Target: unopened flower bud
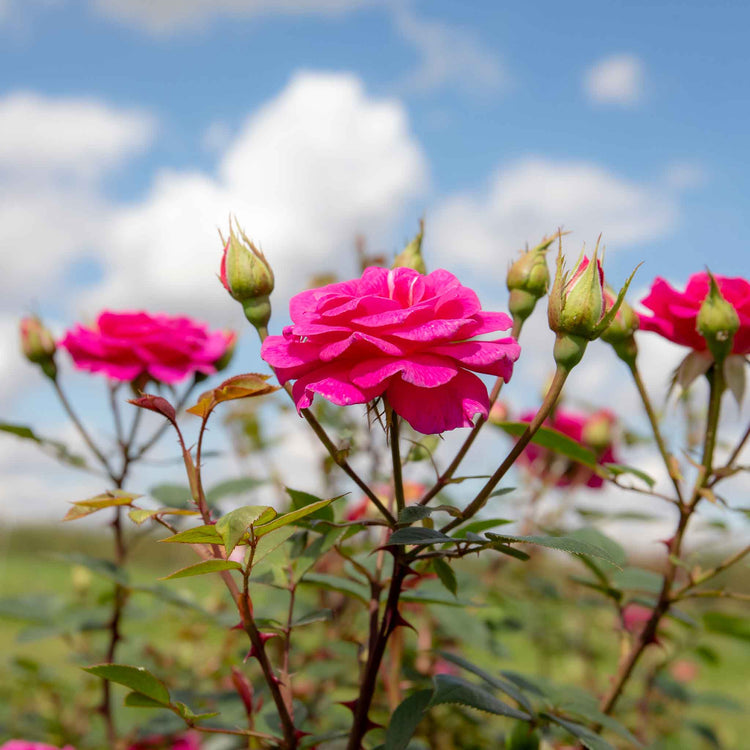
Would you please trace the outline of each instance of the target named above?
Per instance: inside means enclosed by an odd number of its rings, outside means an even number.
[[[561,256],[558,256],[558,265],[553,292],[550,297],[549,314],[550,327],[557,333],[571,334],[592,340],[599,335],[599,325],[605,314],[604,293],[604,278],[603,271],[595,250],[591,261],[585,256],[580,260],[574,273],[570,276],[562,270]]]
[[[235,227],[230,226],[230,235],[224,247],[220,273],[220,280],[231,296],[242,304],[246,317],[256,328],[265,327],[268,323],[271,314],[270,295],[274,288],[274,275],[263,253],[251,242],[240,228],[236,227],[240,237],[235,232]]]
[[[38,365],[49,378],[56,379],[57,369],[54,358],[57,347],[52,333],[47,329],[39,318],[35,316],[31,316],[21,319],[19,327],[21,346],[24,356],[31,362]]]
[[[503,401],[498,400],[491,407],[488,417],[488,421],[493,424],[498,425],[508,421],[509,415],[508,405]]]
[[[427,274],[427,269],[421,251],[424,232],[424,221],[420,219],[420,227],[419,231],[412,241],[407,244],[403,251],[396,256],[391,268],[406,267],[414,270],[421,274]]]
[[[613,414],[606,410],[602,410],[592,415],[584,424],[582,430],[582,442],[598,453],[604,452],[613,442],[613,429],[615,422],[615,418]]]
[[[696,326],[697,330],[705,340],[709,350],[717,362],[722,362],[732,352],[733,339],[740,326],[739,316],[734,306],[725,299],[720,290],[713,275],[709,272],[710,287],[708,293],[701,306],[696,319]]]
[[[546,259],[546,253],[555,238],[546,238],[536,247],[523,253],[510,267],[506,279],[507,286],[510,292],[509,307],[511,314],[522,321],[530,316],[538,300],[546,294],[549,286],[550,277]]]
[[[637,358],[638,350],[634,335],[635,331],[639,329],[639,321],[638,316],[629,304],[623,300],[612,321],[604,330],[601,335],[601,339],[611,345],[619,358],[629,364],[633,364]],[[606,310],[610,310],[616,302],[617,296],[611,288],[607,286],[604,293]]]

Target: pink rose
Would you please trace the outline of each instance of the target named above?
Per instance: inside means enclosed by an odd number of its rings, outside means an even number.
[[[0,750],[74,750],[73,746],[67,745],[61,749],[51,745],[44,743],[18,739],[12,739],[0,746]]]
[[[554,413],[553,417],[546,420],[544,425],[560,432],[594,451],[600,464],[618,463],[612,447],[611,427],[616,419],[611,412],[603,410],[591,415],[585,415],[557,408]],[[577,463],[537,445],[530,443],[521,455],[520,462],[528,467],[532,474],[545,481],[554,481],[555,486],[562,487],[584,484],[591,488],[601,488],[604,480],[584,465]],[[521,421],[531,422],[536,413],[530,412],[521,416]]]
[[[649,607],[635,603],[629,603],[623,609],[621,614],[622,618],[622,624],[625,631],[631,634],[638,634],[650,620],[653,612]]]
[[[697,330],[696,321],[701,305],[709,292],[709,278],[707,273],[701,272],[691,276],[683,293],[672,288],[663,278],[656,278],[647,297],[642,300],[642,304],[653,312],[653,316],[639,315],[641,329],[655,332],[676,343],[700,352],[707,349],[706,341]],[[740,322],[740,327],[734,337],[732,348],[734,354],[750,354],[750,282],[742,278],[731,278],[714,275],[716,282],[723,297],[736,309]]]
[[[210,332],[207,327],[186,317],[170,317],[164,314],[150,315],[144,312],[106,312],[101,313],[95,325],[90,328],[79,325],[68,331],[60,343],[71,355],[77,368],[94,372],[101,372],[110,378],[121,381],[132,381],[143,375],[165,383],[173,384],[196,372],[210,374],[216,371],[216,364],[234,343],[235,333],[227,331]]]
[[[285,328],[282,336],[269,336],[263,344],[260,356],[274,368],[281,383],[295,379],[293,394],[298,410],[309,407],[316,393],[338,405],[363,404],[381,396],[417,431],[428,434],[470,426],[476,413],[487,417],[489,401],[485,384],[471,371],[509,378],[521,348],[512,337],[483,341],[470,341],[473,336],[511,328],[510,317],[502,313],[483,312],[475,292],[461,285],[453,275],[443,269],[424,275],[404,267],[391,270],[370,266],[360,278],[302,292],[290,301],[292,325]]]

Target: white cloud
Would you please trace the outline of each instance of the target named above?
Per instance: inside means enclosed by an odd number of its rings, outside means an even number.
[[[240,18],[249,18],[266,14],[318,14],[331,15],[345,12],[370,4],[371,0],[93,0],[94,7],[101,15],[142,28],[152,33],[165,33],[186,29],[198,29],[206,22],[217,16]]]
[[[397,30],[416,50],[419,58],[416,68],[407,75],[402,85],[406,91],[428,92],[450,84],[458,84],[463,89],[479,94],[496,92],[508,84],[509,76],[495,52],[486,47],[476,35],[468,30],[437,21],[420,18],[404,5],[394,5],[393,10],[394,23]]]
[[[64,173],[79,177],[94,177],[122,161],[126,157],[143,150],[151,143],[155,132],[155,119],[146,113],[120,109],[93,99],[75,98],[51,98],[28,92],[15,92],[0,99],[0,171],[22,172],[27,178],[37,173]]]
[[[491,265],[502,270],[515,251],[562,226],[575,232],[564,244],[579,249],[584,241],[593,243],[602,232],[604,244],[612,248],[634,245],[665,235],[674,227],[678,214],[677,200],[667,189],[625,179],[592,162],[555,160],[538,157],[529,157],[496,170],[485,193],[479,194],[466,193],[450,197],[436,208],[429,220],[431,247],[442,264],[459,264],[479,272]]]
[[[369,99],[357,78],[350,75],[304,73],[296,75],[278,97],[250,116],[218,165],[217,174],[162,172],[145,201],[121,211],[111,220],[103,242],[103,259],[108,263],[105,281],[81,302],[88,311],[102,305],[155,306],[169,310],[191,311],[215,319],[235,311],[216,279],[220,254],[217,227],[226,228],[229,212],[235,213],[250,237],[262,246],[274,268],[281,297],[302,285],[309,274],[325,268],[338,270],[359,231],[377,243],[385,240],[406,203],[424,190],[427,171],[423,152],[410,134],[404,108],[394,100]]]
[[[585,93],[591,101],[600,104],[615,104],[625,106],[632,106],[637,104],[642,100],[644,91],[645,75],[643,62],[633,54],[619,54],[608,57],[597,62],[585,73],[583,85]]]

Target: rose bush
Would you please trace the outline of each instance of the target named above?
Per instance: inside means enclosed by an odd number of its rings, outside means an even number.
[[[77,368],[103,374],[114,380],[131,381],[143,375],[165,383],[174,384],[194,373],[212,374],[217,370],[216,364],[234,343],[235,333],[227,331],[209,331],[207,326],[186,317],[171,317],[164,314],[151,315],[145,312],[118,312],[106,311],[101,313],[93,327],[78,325],[69,330],[59,344],[70,353]]]
[[[618,463],[612,444],[611,431],[615,418],[611,412],[604,410],[588,415],[558,408],[552,417],[546,420],[544,425],[569,437],[594,451],[600,464]],[[535,444],[530,442],[520,457],[520,463],[526,466],[532,474],[543,481],[552,483],[558,487],[584,484],[591,488],[597,489],[603,486],[604,480],[584,465],[574,462]],[[521,415],[521,421],[531,422],[534,416],[534,412]]]
[[[284,329],[282,336],[269,336],[263,344],[260,356],[274,368],[281,383],[296,379],[292,392],[298,410],[309,407],[316,393],[338,405],[360,404],[384,395],[393,410],[419,432],[430,434],[472,425],[475,414],[488,415],[489,399],[485,385],[472,371],[509,379],[521,349],[512,337],[484,341],[468,340],[475,336],[509,329],[513,323],[507,314],[482,311],[477,295],[446,270],[437,270],[426,276],[407,268],[388,269],[373,267],[366,269],[361,278],[302,292],[290,301],[292,324]]]
[[[652,284],[649,294],[640,303],[651,311],[653,315],[639,314],[640,329],[658,333],[673,342],[697,351],[703,351],[707,349],[706,341],[698,331],[696,322],[699,310],[709,291],[710,283],[708,275],[705,271],[691,275],[683,292],[678,291],[662,278],[657,277]],[[733,339],[732,354],[750,354],[750,282],[740,277],[733,278],[714,275],[721,294],[735,309],[739,317],[740,327]]]

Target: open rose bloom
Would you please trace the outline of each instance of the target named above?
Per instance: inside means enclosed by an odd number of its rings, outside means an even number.
[[[92,327],[76,326],[67,333],[60,343],[71,355],[77,368],[103,374],[114,380],[131,381],[143,375],[168,384],[174,384],[195,373],[211,374],[216,371],[216,364],[234,342],[234,333],[225,331],[210,332],[207,327],[186,317],[172,317],[162,314],[153,315],[143,312],[116,312],[104,311]]]
[[[697,318],[700,308],[708,293],[710,284],[708,274],[702,271],[691,276],[683,292],[678,291],[662,278],[655,279],[648,295],[642,300],[642,304],[651,311],[652,315],[639,315],[640,329],[655,332],[676,343],[690,348],[696,351],[703,351],[707,349],[706,341],[697,330]],[[732,354],[750,354],[750,282],[742,278],[731,278],[714,275],[721,294],[735,308],[741,324],[733,339]]]
[[[430,434],[472,425],[472,419],[477,413],[487,417],[489,402],[486,386],[473,372],[499,376],[507,381],[521,349],[512,337],[477,342],[473,337],[511,328],[512,322],[506,314],[482,311],[477,295],[444,269],[423,275],[409,268],[389,269],[374,267],[366,269],[361,278],[302,292],[290,301],[292,324],[284,329],[282,336],[270,336],[264,342],[261,355],[274,368],[281,384],[294,379],[293,395],[298,409],[309,408],[316,393],[338,405],[363,404],[383,395],[395,412],[421,433]]]
[[[0,746],[0,750],[74,750],[73,746],[67,745],[63,748],[59,748],[45,743],[18,739],[14,739],[7,742]]]

